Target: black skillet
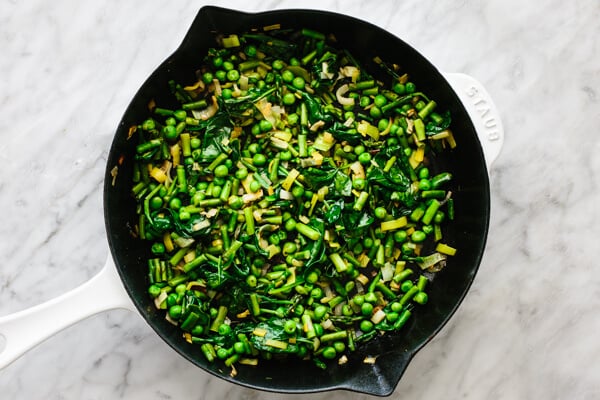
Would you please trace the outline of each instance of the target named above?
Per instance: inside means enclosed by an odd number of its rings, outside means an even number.
[[[251,14],[210,6],[201,9],[179,48],[157,68],[141,87],[129,105],[117,129],[108,158],[104,190],[104,208],[106,227],[112,258],[100,274],[81,287],[54,300],[23,312],[0,318],[0,338],[6,341],[5,352],[0,345],[0,368],[14,360],[28,348],[55,332],[89,315],[106,309],[129,306],[113,269],[112,260],[121,281],[136,309],[163,340],[193,364],[225,380],[255,389],[289,393],[303,393],[342,389],[382,396],[391,395],[414,354],[435,336],[451,317],[465,296],[479,267],[487,237],[490,208],[488,173],[484,153],[474,123],[488,135],[481,138],[497,140],[502,133],[500,121],[493,118],[493,106],[486,92],[476,84],[458,78],[460,88],[456,93],[443,75],[419,53],[401,40],[382,29],[369,23],[340,14],[310,10],[281,10]],[[335,364],[324,370],[316,368],[312,363],[299,361],[260,361],[259,367],[237,366],[237,376],[231,378],[229,369],[218,363],[208,363],[197,346],[188,344],[183,338],[180,330],[165,320],[163,314],[158,312],[148,294],[145,273],[149,251],[148,244],[131,236],[136,222],[135,202],[130,196],[135,140],[128,140],[129,127],[147,118],[147,103],[153,98],[157,104],[168,106],[172,101],[167,82],[172,79],[179,82],[194,82],[195,71],[209,48],[215,46],[215,33],[238,33],[278,23],[283,28],[308,28],[335,35],[341,48],[346,48],[361,62],[373,69],[369,64],[374,56],[383,56],[388,61],[401,65],[418,87],[452,112],[452,128],[459,146],[435,160],[437,167],[454,173],[453,190],[456,207],[456,218],[445,233],[445,240],[460,249],[429,287],[429,304],[414,315],[401,332],[380,337],[349,355],[349,362],[342,366]],[[28,317],[47,314],[51,307],[56,328],[45,330],[29,329]],[[362,363],[365,356],[377,356],[374,364]],[[107,298],[106,304],[90,305],[100,297]],[[467,113],[465,105],[469,108],[473,119]],[[29,338],[24,332],[33,332]]]

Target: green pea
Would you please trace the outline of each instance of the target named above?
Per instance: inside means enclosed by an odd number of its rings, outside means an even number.
[[[420,179],[428,179],[430,175],[430,172],[428,168],[426,167],[424,167],[419,170],[418,175]]]
[[[294,219],[290,218],[285,223],[285,230],[289,232],[295,230],[296,222]]]
[[[235,342],[233,346],[234,352],[237,354],[244,354],[246,351],[246,345],[242,342],[241,342],[237,341],[239,342]]]
[[[399,314],[396,312],[390,312],[386,314],[386,320],[391,323],[393,323],[399,318]]]
[[[191,333],[194,336],[199,336],[203,334],[204,332],[204,327],[201,325],[197,325],[192,328]]]
[[[182,221],[187,221],[191,219],[191,215],[188,211],[182,210],[180,210],[179,215],[179,219]]]
[[[257,143],[252,143],[248,146],[248,150],[251,154],[255,154],[261,151],[261,148],[259,144]]]
[[[389,120],[384,118],[380,119],[377,126],[378,128],[378,130],[383,131],[387,128],[389,124]]]
[[[294,186],[292,189],[292,195],[296,198],[301,198],[304,194],[305,191],[303,187],[299,186]]]
[[[326,306],[320,305],[319,305],[315,307],[314,311],[314,315],[315,319],[320,320],[322,320],[325,316],[326,315],[328,310]]]
[[[175,110],[173,114],[174,118],[179,121],[183,121],[185,120],[187,116],[187,112],[184,110]]]
[[[419,230],[415,230],[411,235],[411,240],[415,243],[419,243],[423,242],[426,238],[426,234],[422,231]]]
[[[371,153],[365,152],[358,156],[358,160],[361,164],[366,165],[370,163],[372,158],[370,154]]]
[[[175,197],[171,199],[169,203],[169,207],[174,210],[178,210],[180,209],[182,205],[182,201],[179,198]]]
[[[272,64],[273,69],[277,70],[281,70],[284,66],[285,65],[282,59],[277,59],[273,61]]]
[[[377,303],[378,299],[376,294],[372,292],[369,292],[365,294],[365,301],[369,303],[373,304]]]
[[[244,203],[242,198],[236,195],[233,195],[228,198],[228,203],[229,207],[235,210],[239,210],[243,207]]]
[[[427,303],[428,299],[428,295],[424,292],[419,292],[413,297],[413,301],[418,304],[423,305]]]
[[[362,320],[360,323],[360,329],[363,333],[367,333],[372,331],[374,328],[374,324],[369,320]]]
[[[223,88],[225,89],[222,89],[221,95],[223,98],[224,99],[231,99],[233,96],[233,92],[232,90],[228,88]]]
[[[220,325],[219,324],[218,331],[219,334],[224,336],[230,334],[232,330],[229,324],[224,323]]]
[[[392,311],[393,312],[399,313],[403,308],[402,304],[396,301],[391,303],[390,308]]]
[[[215,177],[220,178],[224,178],[228,176],[229,172],[229,170],[227,166],[223,164],[219,165],[215,168],[214,173]]]
[[[376,218],[383,220],[387,216],[387,212],[385,208],[383,207],[376,207],[374,211],[374,214]]]
[[[324,333],[324,329],[322,325],[320,324],[315,324],[314,327],[315,332],[318,337],[322,336]]]
[[[186,284],[183,283],[176,286],[175,290],[178,295],[184,295],[187,289]]]
[[[287,83],[291,83],[294,79],[294,75],[290,70],[286,70],[282,72],[281,77],[283,81]]]
[[[252,58],[256,56],[257,52],[257,50],[255,46],[253,45],[249,45],[245,47],[244,52],[248,57]]]
[[[377,94],[374,99],[374,103],[376,107],[380,108],[386,104],[387,103],[387,99],[384,95],[380,94]]]
[[[405,243],[408,238],[406,231],[402,230],[397,230],[399,231],[395,231],[393,235],[393,238],[396,243]]]
[[[217,358],[221,359],[221,360],[225,359],[229,356],[229,352],[225,348],[221,347],[219,348],[218,348],[216,352]]]
[[[363,240],[363,246],[367,249],[368,249],[372,248],[374,244],[374,240],[373,239],[369,237],[365,237]]]
[[[352,180],[352,185],[354,189],[359,190],[363,190],[366,186],[366,180],[363,178],[357,177]]]
[[[283,255],[286,255],[294,253],[297,251],[297,247],[296,243],[292,242],[286,242],[283,247]]]
[[[418,112],[426,106],[426,104],[423,100],[419,100],[415,105],[415,108]]]
[[[347,316],[351,316],[354,314],[353,310],[351,306],[347,304],[344,304],[342,307],[342,315]]]
[[[176,304],[170,307],[168,312],[170,317],[175,320],[179,319],[181,317],[182,313],[182,306]]]
[[[285,94],[282,99],[283,104],[287,106],[290,106],[294,104],[296,100],[296,96],[292,93],[289,92]],[[289,121],[289,116],[288,119]]]
[[[343,353],[346,347],[343,341],[335,341],[333,344],[333,346],[337,353]]]
[[[163,204],[163,200],[161,197],[155,196],[150,201],[150,205],[151,209],[155,210],[160,208]]]
[[[305,81],[302,77],[298,76],[298,77],[293,78],[292,85],[294,88],[299,89],[299,90],[304,89],[305,85]]]
[[[227,72],[227,80],[231,81],[232,82],[236,82],[239,80],[240,76],[239,72],[237,70],[233,69]]]
[[[402,292],[407,292],[414,286],[413,282],[409,280],[405,280],[401,285],[400,288]]]
[[[175,140],[179,137],[179,133],[177,131],[176,127],[172,125],[167,125],[163,127],[163,135],[165,139],[169,141],[173,141]]]
[[[435,215],[433,220],[435,224],[440,224],[444,221],[445,217],[445,213],[442,211],[437,211]]]
[[[159,286],[152,284],[148,289],[148,293],[149,293],[151,297],[155,298],[159,296],[161,291],[161,289]]]
[[[310,293],[310,296],[315,299],[319,299],[323,297],[323,291],[320,287],[316,287],[312,289]]]
[[[431,185],[431,181],[425,178],[424,178],[420,180],[418,186],[419,190],[423,191],[430,190],[432,186]]]
[[[367,302],[364,302],[361,306],[361,314],[364,316],[371,316],[373,312],[373,308],[374,308],[372,304]]]
[[[352,250],[355,255],[360,255],[362,253],[363,249],[363,245],[361,243],[357,243],[356,245],[355,243],[353,250]]]
[[[212,82],[214,78],[213,74],[210,72],[206,72],[202,75],[202,79],[203,83],[208,84],[212,83]]]
[[[296,327],[297,329],[296,322],[292,320],[287,320],[284,324],[284,331],[289,334],[292,334],[296,332]]]
[[[361,107],[366,107],[371,103],[371,99],[367,96],[362,96],[359,101],[360,108]]]
[[[293,311],[296,316],[300,316],[304,313],[305,309],[303,305],[301,304],[299,304],[295,306]]]
[[[254,155],[252,159],[254,165],[258,167],[264,166],[267,162],[266,156],[260,153],[258,153]]]
[[[213,65],[215,68],[219,68],[223,65],[223,61],[222,57],[218,56],[216,57],[214,57],[212,61],[213,61]]]
[[[244,180],[248,175],[248,170],[245,168],[238,168],[235,173],[235,177],[240,180]]]
[[[215,198],[219,197],[222,190],[222,186],[215,185],[212,189],[211,194],[211,196]]]
[[[259,189],[260,191],[261,186],[259,182],[257,181],[252,181],[249,186],[250,190],[254,193],[258,192]]]
[[[321,355],[326,359],[334,359],[337,355],[337,353],[334,347],[332,346],[325,346],[327,347],[323,348]]]
[[[259,123],[260,129],[262,133],[268,132],[273,129],[273,126],[271,122],[265,119],[262,119]]]
[[[215,77],[221,82],[225,82],[226,80],[227,75],[226,71],[222,70],[217,70],[215,73]]]
[[[252,275],[248,275],[248,276],[246,279],[246,283],[251,287],[256,287],[257,283],[257,279],[256,276]]]
[[[283,161],[288,161],[292,159],[292,154],[291,152],[286,150],[280,153],[280,160]]]
[[[416,87],[414,83],[412,82],[406,82],[405,86],[406,92],[406,93],[411,94],[415,92],[416,91]]]
[[[392,86],[392,91],[393,91],[397,94],[401,95],[406,93],[406,89],[404,84],[397,82]]]
[[[369,111],[370,116],[374,118],[380,118],[382,115],[381,109],[379,107],[375,106],[373,106]]]
[[[160,255],[165,253],[165,247],[163,243],[157,242],[158,243],[154,243],[151,248],[151,252],[156,255]]]
[[[223,69],[226,71],[230,71],[234,69],[234,64],[230,61],[224,61],[222,65]]]

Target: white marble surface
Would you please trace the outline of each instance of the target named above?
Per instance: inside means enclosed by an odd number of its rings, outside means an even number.
[[[506,131],[506,144],[491,172],[492,210],[489,243],[480,271],[465,302],[442,332],[414,358],[392,398],[429,399],[600,399],[600,276],[595,258],[600,234],[600,131],[600,4],[596,1],[395,1],[280,1],[250,2],[229,0],[219,4],[250,11],[301,6],[343,12],[379,24],[416,47],[442,70],[468,73],[481,81],[491,94],[501,112]],[[102,214],[102,182],[107,154],[116,125],[134,92],[147,76],[179,44],[202,2],[25,0],[0,0],[0,315],[6,315],[57,296],[91,278],[100,269],[108,253]],[[94,316],[52,337],[3,370],[0,374],[1,399],[365,399],[370,396],[341,392],[301,396],[267,394],[231,385],[194,368],[167,347],[135,312],[113,311]]]

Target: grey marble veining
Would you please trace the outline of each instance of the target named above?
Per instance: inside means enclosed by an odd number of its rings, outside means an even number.
[[[548,2],[498,1],[305,1],[246,2],[229,0],[218,5],[250,11],[299,7],[327,9],[353,15],[384,27],[414,46],[443,71],[469,73],[484,84],[500,110],[506,132],[504,149],[491,171],[492,211],[487,249],[477,277],[464,303],[442,332],[415,357],[391,398],[430,399],[560,399],[589,400],[600,399],[600,348],[596,333],[600,331],[600,280],[595,256],[600,229],[598,206],[600,199],[600,3],[594,1]],[[102,211],[102,180],[111,137],[129,100],[151,71],[178,46],[202,2],[101,2],[6,0],[0,2],[0,293],[0,315],[6,315],[54,297],[86,281],[99,271],[108,253]],[[137,314],[125,311],[111,311],[89,318],[57,334],[0,372],[1,399],[366,399],[370,396],[343,392],[306,395],[280,395],[258,392],[227,384],[191,366],[161,341]]]

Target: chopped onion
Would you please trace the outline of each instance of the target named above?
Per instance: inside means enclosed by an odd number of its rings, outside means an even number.
[[[192,113],[195,119],[207,120],[215,115],[218,109],[218,105],[217,100],[215,96],[212,96],[211,99],[212,103],[207,107],[201,110],[192,110]]]
[[[336,97],[338,101],[341,105],[354,105],[354,98],[344,97],[344,94],[348,92],[349,88],[348,84],[344,84],[339,87],[336,92]]]
[[[354,178],[361,178],[365,180],[366,176],[363,165],[360,162],[356,161],[350,165],[350,170],[352,171],[353,177]]]
[[[294,200],[295,198],[292,193],[283,189],[281,189],[280,192],[280,199],[287,200]]]
[[[395,270],[394,266],[390,263],[385,263],[381,268],[381,270],[382,274],[381,279],[383,282],[387,282],[391,280],[393,278]]]
[[[368,364],[375,364],[376,362],[376,356],[367,356],[363,359],[363,363]]]
[[[358,68],[353,66],[346,66],[342,68],[340,68],[340,74],[344,77],[349,77],[351,78],[353,83],[357,81],[360,74],[360,72]]]

